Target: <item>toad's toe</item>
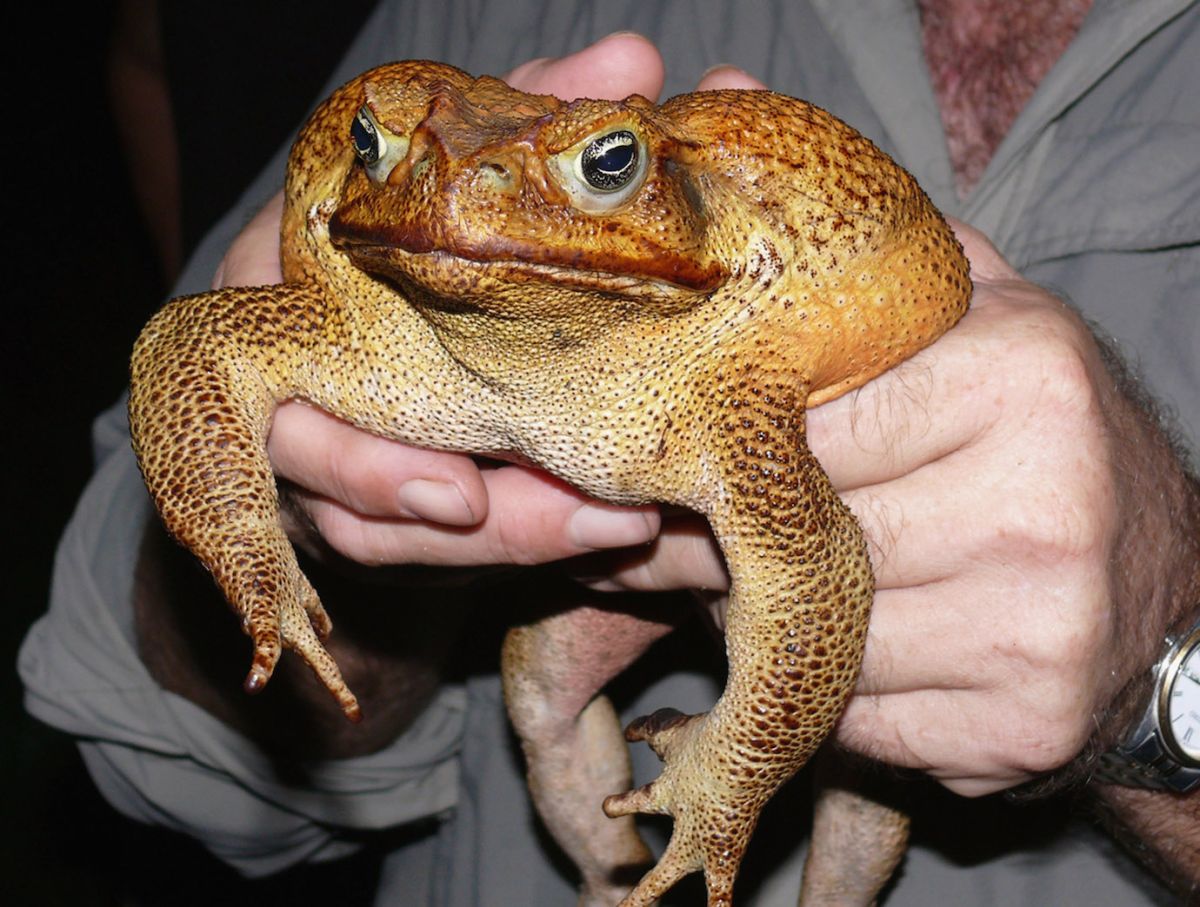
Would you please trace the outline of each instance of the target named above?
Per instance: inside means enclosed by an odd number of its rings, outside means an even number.
[[[632,723],[625,733],[629,740],[644,739],[665,762],[663,774],[651,784],[605,799],[604,810],[610,817],[633,813],[668,814],[675,819],[670,843],[656,865],[621,903],[621,907],[647,907],[685,875],[702,869],[708,888],[708,907],[729,907],[737,871],[766,798],[753,791],[723,782],[728,766],[698,741],[710,719],[708,715],[686,715],[666,708]]]

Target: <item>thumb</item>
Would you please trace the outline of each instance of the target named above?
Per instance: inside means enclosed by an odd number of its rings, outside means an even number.
[[[664,64],[656,47],[647,39],[634,33],[620,32],[608,36],[577,52],[561,58],[540,58],[518,66],[504,78],[513,87],[526,92],[555,95],[565,100],[587,97],[598,99],[619,100],[631,94],[640,94],[652,100],[657,98],[662,89],[664,77]]]
[[[954,231],[969,261],[972,278],[977,281],[1001,281],[1022,280],[1021,276],[995,247],[984,233],[966,223],[947,216],[947,221]]]
[[[701,91],[727,89],[740,89],[759,90],[767,88],[764,84],[742,70],[727,64],[722,64],[709,69],[700,80],[696,90]]]

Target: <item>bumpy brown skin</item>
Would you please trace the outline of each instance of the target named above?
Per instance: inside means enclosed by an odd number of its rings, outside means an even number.
[[[965,261],[948,227],[909,176],[851,128],[803,102],[765,92],[712,92],[677,97],[658,108],[637,96],[618,103],[536,98],[435,63],[407,62],[377,69],[349,83],[318,110],[295,144],[289,167],[281,286],[227,290],[174,300],[147,325],[134,350],[130,410],[134,443],[147,483],[169,529],[210,568],[255,643],[248,689],[265,684],[283,645],[301,654],[353,718],[358,707],[319,640],[331,627],[284,534],[265,442],[274,406],[292,397],[307,400],[367,430],[420,446],[522,457],[595,496],[617,503],[667,502],[705,514],[725,555],[732,582],[727,620],[728,684],[707,716],[660,713],[635,723],[628,736],[646,739],[667,763],[657,782],[605,801],[608,814],[670,813],[676,822],[669,849],[623,904],[646,905],[687,872],[704,869],[711,905],[727,905],[742,855],[763,804],[814,752],[842,710],[859,665],[874,587],[862,533],[804,443],[804,408],[852,390],[936,339],[964,313],[970,292]],[[616,127],[635,132],[648,167],[637,190],[612,211],[581,211],[570,193],[571,168],[552,165],[590,138]],[[369,176],[350,144],[349,127],[363,104],[407,152],[388,173]],[[523,666],[536,673],[537,646]]]

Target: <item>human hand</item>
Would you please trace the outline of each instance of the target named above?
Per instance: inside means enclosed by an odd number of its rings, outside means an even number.
[[[810,413],[810,445],[868,532],[877,579],[876,602],[859,689],[841,723],[839,737],[845,745],[891,764],[923,769],[958,793],[977,796],[1020,783],[1074,758],[1093,730],[1092,718],[1116,692],[1111,673],[1117,658],[1109,567],[1118,525],[1117,477],[1113,473],[1104,414],[1113,387],[1087,328],[1062,302],[1019,277],[976,230],[955,225],[971,262],[975,289],[971,309],[957,327],[931,348],[861,390]]]
[[[1014,786],[1072,761],[1104,721],[1098,745],[1105,749],[1129,723],[1115,697],[1153,661],[1163,634],[1186,606],[1197,556],[1197,510],[1180,465],[1153,420],[1123,395],[1084,322],[1058,298],[1020,278],[979,232],[960,223],[955,227],[971,261],[975,290],[971,309],[958,326],[927,350],[853,393],[809,412],[808,443],[866,529],[877,579],[877,593],[860,682],[837,731],[841,744],[880,761],[925,771],[958,794],[981,795]],[[725,588],[717,545],[694,519],[669,516],[657,541],[594,583],[599,589]],[[1190,506],[1190,528],[1176,524]]]
[[[445,566],[545,562],[600,549],[643,543],[653,537],[660,525],[656,508],[617,508],[591,500],[541,472],[510,464],[482,470],[470,456],[417,449],[369,435],[313,407],[289,402],[277,410],[267,448],[276,473],[290,483],[289,534],[303,544],[313,530],[339,554],[366,564],[419,563]],[[635,35],[618,33],[564,59],[536,59],[517,68],[506,79],[516,88],[570,99],[582,95],[618,98],[637,92],[654,99],[662,89],[662,60],[651,43]],[[278,227],[284,201],[278,194],[237,238],[219,267],[213,286],[251,285],[280,282]]]
[[[1103,352],[1080,317],[1057,298],[1022,279],[978,231],[956,223],[976,284],[971,309],[956,328],[922,353],[865,387],[808,414],[809,444],[866,529],[877,578],[877,592],[860,681],[836,733],[842,745],[887,763],[923,770],[958,794],[983,795],[1050,773],[1055,784],[1081,784],[1090,778],[1096,756],[1112,748],[1132,726],[1148,698],[1150,670],[1168,630],[1179,627],[1200,600],[1200,490],[1115,356]],[[1200,799],[1106,785],[1092,791],[1107,804],[1100,810],[1160,876],[1196,891]]]
[[[1140,506],[1154,497],[1143,472],[1138,487],[1123,466],[1131,449],[1164,462],[1163,476],[1178,466],[1149,423],[1121,396],[1084,324],[1057,299],[1019,278],[975,230],[960,228],[977,286],[972,309],[957,328],[930,349],[847,397],[815,409],[809,415],[809,443],[867,529],[878,578],[878,595],[860,684],[838,731],[843,744],[886,762],[923,769],[960,794],[987,794],[1062,765],[1077,753],[1115,693],[1151,660],[1168,608],[1150,589],[1129,595],[1130,527],[1138,524],[1151,541],[1167,531],[1160,508]],[[298,486],[305,509],[322,535],[345,555],[367,562],[526,563],[643,541],[655,535],[657,513],[596,506],[537,472],[511,466],[481,472],[468,457],[418,451],[362,434],[312,409],[292,404],[280,410],[270,444],[275,469]],[[536,61],[513,72],[511,79],[523,89],[572,95],[572,85],[586,85],[588,93],[657,95],[662,64],[652,46],[634,36],[616,36],[562,61]],[[652,545],[616,566],[606,561],[597,589],[722,588],[727,583],[713,539],[694,518],[671,516]],[[725,68],[708,74],[700,88],[760,86],[746,75]],[[233,284],[251,260],[236,244],[227,259],[224,279]],[[601,539],[569,531],[575,515],[595,516]],[[1143,623],[1127,619],[1128,602],[1147,602]],[[586,76],[589,67],[614,64],[610,80]]]

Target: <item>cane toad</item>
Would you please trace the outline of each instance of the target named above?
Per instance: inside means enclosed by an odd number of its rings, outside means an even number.
[[[646,740],[666,763],[660,778],[640,790],[585,790],[610,815],[670,813],[675,828],[665,853],[622,904],[647,905],[689,871],[704,870],[711,905],[728,905],[742,855],[763,804],[812,754],[837,720],[857,673],[874,588],[862,533],[804,443],[804,410],[859,386],[936,339],[963,314],[971,291],[965,261],[947,225],[907,173],[851,128],[804,102],[767,92],[707,92],[677,97],[658,107],[636,95],[617,103],[532,96],[440,64],[407,61],[366,72],[335,93],[307,123],[290,154],[282,235],[283,285],[218,291],[174,300],[148,323],[133,352],[130,406],[132,434],[143,475],[168,529],[205,562],[255,645],[246,689],[263,687],[284,646],[304,658],[353,719],[359,707],[321,643],[332,626],[283,532],[265,441],[276,405],[302,398],[371,432],[420,446],[494,454],[536,464],[596,497],[616,503],[666,502],[705,515],[725,556],[732,584],[725,629],[729,674],[724,694],[709,713],[689,717],[666,709],[633,724],[626,736]],[[541,707],[565,708],[551,681],[567,671],[586,676],[577,709],[611,747],[612,710],[595,715],[590,696],[658,633],[626,615],[610,620],[581,608],[514,632],[504,653],[507,696],[529,756],[531,785],[552,830],[576,820],[571,792],[553,791]],[[627,817],[613,825],[621,855],[578,856],[590,841],[563,844],[582,863],[648,859]],[[594,868],[585,874],[584,902],[612,903]],[[588,670],[587,661],[615,639],[630,652]]]

